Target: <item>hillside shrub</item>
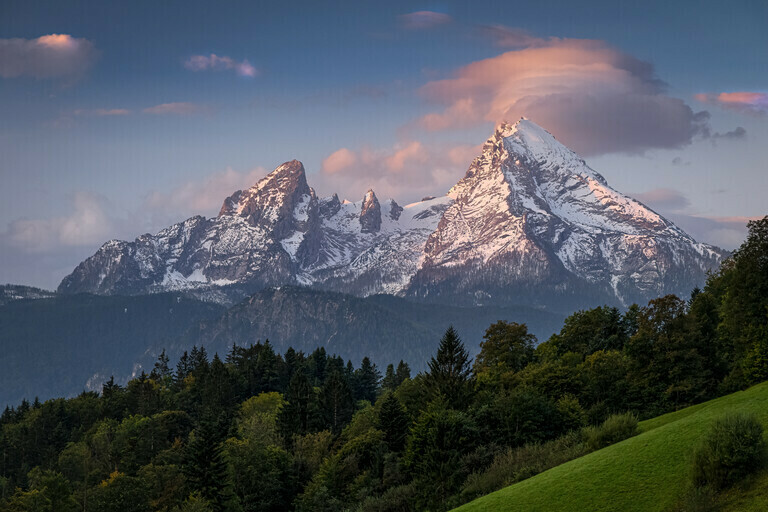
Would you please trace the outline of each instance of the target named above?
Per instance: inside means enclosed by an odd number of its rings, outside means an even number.
[[[711,486],[716,489],[722,489],[735,483],[764,466],[766,458],[766,444],[763,438],[763,427],[754,414],[737,413],[727,415],[714,423],[710,431],[694,451],[692,466],[692,480],[695,487]]]
[[[490,466],[484,471],[471,474],[467,479],[462,491],[463,501],[468,501],[478,496],[484,495],[533,476],[546,470],[586,454],[587,450],[578,431],[573,431],[559,438],[543,443],[534,443],[514,448],[510,448],[496,456]]]
[[[582,431],[585,443],[590,451],[595,451],[633,436],[637,434],[638,419],[635,414],[628,412],[620,414],[614,414],[608,417],[601,425],[585,427]]]

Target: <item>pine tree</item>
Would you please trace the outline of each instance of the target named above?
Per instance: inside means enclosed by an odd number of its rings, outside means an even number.
[[[280,421],[285,439],[290,440],[294,434],[304,435],[308,432],[314,420],[314,392],[307,377],[303,371],[297,371],[291,380],[286,395],[287,403],[282,410],[280,416]]]
[[[354,388],[356,400],[366,400],[372,403],[375,402],[379,387],[379,383],[381,376],[375,364],[372,363],[368,357],[364,357],[360,369],[355,371]]]
[[[222,511],[227,500],[226,484],[227,480],[227,465],[224,459],[222,451],[220,429],[216,421],[211,418],[205,418],[191,436],[185,452],[185,463],[183,469],[185,475],[193,490],[199,492],[202,497],[210,502],[216,512]]]
[[[396,372],[397,386],[398,386],[411,377],[411,373],[409,365],[402,360],[401,359],[397,367]]]
[[[326,426],[335,434],[339,433],[344,426],[351,420],[354,409],[354,401],[351,389],[347,380],[340,372],[335,371],[328,376],[322,389],[320,398],[322,410]]]
[[[169,365],[169,358],[166,353],[165,349],[163,349],[157,360],[154,365],[154,367],[150,375],[155,381],[160,381],[165,379],[171,375],[171,371]]]
[[[381,384],[383,389],[392,390],[396,389],[398,383],[393,364],[388,364],[385,373],[384,377]]]
[[[191,372],[191,363],[190,358],[187,351],[184,351],[177,364],[176,373],[174,379],[176,384],[180,384]]]
[[[441,341],[436,356],[431,359],[428,365],[429,371],[426,375],[425,383],[433,397],[443,396],[449,406],[459,409],[464,408],[468,403],[471,391],[471,370],[469,354],[452,326],[447,329]]]
[[[382,404],[379,416],[379,427],[384,433],[384,439],[391,451],[398,452],[404,450],[406,439],[408,434],[409,422],[407,414],[403,406],[393,392],[387,394]]]

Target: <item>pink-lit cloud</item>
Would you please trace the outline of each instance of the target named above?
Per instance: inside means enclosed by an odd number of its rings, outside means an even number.
[[[768,114],[768,93],[756,92],[724,92],[717,94],[707,94],[701,93],[693,96],[698,101],[719,106],[728,109],[744,113],[760,115]]]
[[[189,115],[207,112],[209,109],[205,106],[189,102],[173,102],[169,103],[165,103],[142,109],[144,113],[156,115]]]
[[[416,140],[409,140],[389,148],[375,149],[366,147],[356,150],[342,148],[332,153],[323,161],[320,174],[317,178],[318,187],[323,194],[336,193],[353,200],[362,195],[368,188],[373,188],[380,198],[391,197],[403,202],[415,201],[426,195],[443,195],[466,171],[473,158],[481,152],[480,146],[451,146],[443,144],[428,145]]]
[[[399,16],[399,22],[404,28],[412,30],[420,30],[432,28],[437,26],[449,24],[453,21],[453,18],[449,15],[437,12],[424,10],[410,13]]]
[[[123,116],[131,114],[131,110],[120,108],[113,108],[111,109],[100,108],[96,109],[79,109],[74,111],[74,114],[78,116],[95,116],[100,117],[119,116]]]
[[[451,78],[429,82],[419,91],[426,100],[442,106],[442,110],[424,116],[411,125],[430,131],[460,128],[502,121],[514,121],[524,115],[546,128],[567,145],[584,155],[614,152],[640,152],[653,148],[674,148],[689,144],[694,136],[707,134],[709,114],[705,112],[695,112],[681,100],[664,94],[665,86],[655,75],[652,65],[621,52],[601,41],[565,39],[551,39],[534,46],[506,52],[495,57],[477,61],[456,70]]]
[[[98,52],[92,43],[86,39],[73,37],[67,34],[51,34],[32,39],[13,38],[9,39],[0,39],[0,77],[11,78],[27,76],[40,79],[45,78],[60,78],[72,81],[79,79],[93,64],[98,56]]]
[[[248,77],[254,77],[258,74],[258,70],[246,59],[239,61],[226,56],[220,56],[213,53],[209,55],[193,55],[184,62],[184,67],[192,71],[213,71],[234,70],[239,76]]]

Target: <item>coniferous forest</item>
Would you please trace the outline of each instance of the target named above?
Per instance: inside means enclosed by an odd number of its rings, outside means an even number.
[[[706,286],[687,297],[666,296],[624,310],[602,306],[570,315],[559,332],[540,344],[524,324],[500,321],[488,327],[478,356],[472,361],[458,334],[449,326],[424,372],[413,375],[407,361],[381,368],[368,358],[353,363],[319,349],[307,354],[290,349],[279,355],[268,342],[232,347],[228,354],[210,354],[197,346],[173,362],[162,353],[150,374],[143,373],[123,386],[109,380],[100,393],[83,393],[75,398],[25,402],[5,410],[0,418],[0,509],[10,511],[370,511],[445,510],[635,434],[638,420],[673,411],[768,379],[768,217],[750,223],[748,240],[708,279]]]

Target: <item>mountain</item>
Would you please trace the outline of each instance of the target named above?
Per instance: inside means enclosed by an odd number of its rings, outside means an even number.
[[[360,298],[345,294],[296,287],[267,288],[228,309],[218,304],[194,299],[182,291],[132,296],[76,294],[64,294],[30,300],[19,299],[0,305],[0,340],[4,341],[0,359],[0,409],[27,399],[73,396],[84,390],[100,391],[103,383],[113,375],[120,384],[142,371],[150,372],[161,351],[166,350],[174,365],[182,352],[194,346],[205,346],[211,356],[216,353],[224,357],[235,343],[241,345],[269,340],[281,354],[289,347],[309,353],[321,345],[330,354],[337,354],[358,364],[364,356],[372,357],[379,365],[406,359],[415,371],[420,370],[435,350],[446,327],[453,324],[463,338],[471,354],[477,353],[485,328],[497,320],[527,321],[532,332],[544,340],[561,326],[564,316],[527,307],[463,307],[415,303],[389,295],[378,295]]]
[[[43,399],[61,396],[72,396],[86,389],[100,391],[102,383],[112,376],[124,380],[137,370],[136,364],[153,346],[168,345],[183,333],[208,321],[215,321],[226,310],[223,306],[190,298],[179,292],[135,296],[60,295],[32,300],[15,300],[0,306],[0,339],[2,343],[0,354],[0,407],[17,404],[25,398],[31,401],[36,395]]]
[[[604,303],[625,305],[669,293],[685,295],[704,281],[706,271],[717,266],[725,252],[697,241],[643,204],[609,187],[605,179],[544,129],[523,118],[513,125],[500,123],[462,179],[445,195],[400,207],[392,198],[381,202],[371,189],[358,202],[340,201],[337,195],[319,199],[307,182],[303,164],[294,160],[281,165],[251,188],[228,196],[216,218],[193,217],[153,235],[143,235],[132,242],[111,240],[64,279],[58,289],[60,293],[136,294],[183,289],[212,300],[233,301],[272,286],[296,285],[362,296],[388,293],[424,302],[499,305],[530,304],[564,310]]]
[[[7,285],[0,285],[0,306],[7,304],[7,303],[19,300],[32,299],[49,298],[54,296],[55,292],[33,287],[21,285],[5,284]]]
[[[509,321],[526,321],[531,332],[544,340],[561,327],[564,316],[524,306],[506,307],[495,306],[469,307],[416,303],[390,295],[377,295],[361,298],[345,294],[295,287],[280,287],[261,291],[229,309],[216,320],[201,323],[171,344],[157,345],[142,363],[147,366],[154,362],[154,357],[164,349],[174,358],[194,345],[205,346],[209,353],[227,354],[233,344],[242,345],[268,339],[279,353],[283,353],[289,347],[309,353],[318,347],[324,347],[327,353],[340,355],[357,363],[366,355],[381,365],[406,360],[415,371],[422,370],[435,351],[447,326],[453,325],[460,334],[471,354],[476,354],[485,331],[489,325],[502,319]]]

